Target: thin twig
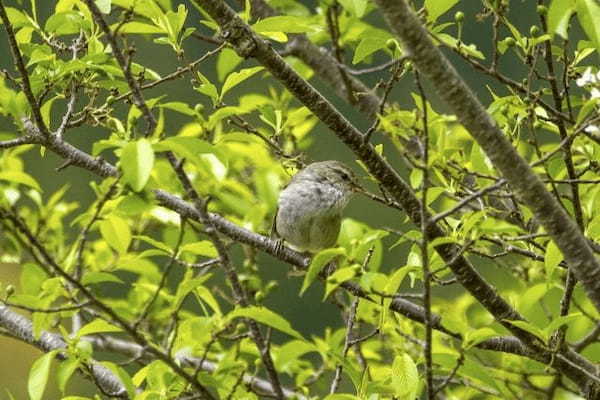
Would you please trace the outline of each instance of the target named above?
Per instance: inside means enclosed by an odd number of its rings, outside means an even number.
[[[0,300],[0,303],[4,304],[4,305],[24,310],[29,312],[36,313],[57,313],[71,311],[76,311],[88,306],[92,302],[86,301],[78,304],[67,306],[63,306],[44,308],[37,308],[10,302],[6,300]]]
[[[4,0],[0,0],[0,17],[7,33],[10,48],[13,58],[13,60],[21,76],[22,81],[21,86],[31,108],[36,125],[43,136],[48,137],[51,135],[49,130],[44,121],[37,101],[33,93],[28,73],[20,51],[12,24],[7,15],[4,4]]]
[[[352,332],[356,316],[356,313],[359,301],[357,296],[352,302],[347,318],[346,323],[346,333],[344,341],[344,345],[341,357],[345,358],[351,346],[352,338]],[[341,363],[338,363],[336,367],[335,373],[330,388],[330,395],[336,392],[341,381],[341,377],[343,366]]]
[[[482,197],[488,193],[494,191],[498,189],[506,183],[506,179],[500,179],[494,184],[481,189],[478,191],[468,196],[463,199],[453,207],[448,210],[435,215],[430,218],[430,223],[436,223],[441,220],[451,215],[460,210],[471,202],[478,199]]]
[[[427,101],[426,94],[421,83],[419,71],[415,70],[415,82],[421,98],[423,133],[423,178],[421,191],[422,195],[420,206],[421,220],[420,228],[422,237],[420,243],[423,274],[423,304],[425,312],[425,345],[424,349],[426,384],[426,395],[428,399],[433,400],[435,397],[435,392],[433,384],[432,341],[431,291],[431,286],[432,276],[429,263],[429,240],[428,233],[430,224],[430,220],[427,210],[427,198],[429,186],[429,137],[428,120]]]
[[[180,222],[179,233],[175,246],[167,264],[164,270],[160,281],[157,287],[154,291],[151,298],[144,306],[142,311],[139,315],[137,319],[133,324],[133,328],[137,328],[142,321],[146,318],[151,308],[158,297],[161,290],[165,287],[169,274],[171,270],[174,265],[179,253],[180,247],[182,243],[185,231],[185,226],[186,220],[182,218]]]

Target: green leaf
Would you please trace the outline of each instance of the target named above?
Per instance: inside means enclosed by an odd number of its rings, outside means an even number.
[[[151,143],[146,139],[141,139],[137,141],[128,143],[123,147],[121,154],[121,162],[120,166],[123,171],[123,180],[136,192],[142,191],[150,176],[154,163],[154,153]]]
[[[352,62],[354,65],[360,62],[370,55],[377,51],[386,47],[387,39],[380,37],[367,37],[362,39],[356,48],[354,54]]]
[[[307,23],[307,19],[305,17],[293,16],[276,16],[263,19],[252,25],[253,30],[258,33],[273,32],[300,33],[313,32],[319,30],[319,28],[313,24]]]
[[[326,287],[324,296],[323,300],[325,300],[333,290],[334,290],[342,283],[351,279],[355,277],[357,273],[357,266],[360,270],[360,265],[354,263],[354,265],[336,270],[334,273],[327,277]]]
[[[97,271],[92,271],[84,274],[80,282],[85,286],[92,284],[106,282],[123,283],[123,281],[119,278],[113,274],[107,272]]]
[[[523,313],[527,317],[530,312],[534,306],[538,304],[539,300],[543,298],[546,294],[548,290],[548,285],[545,283],[541,283],[528,288],[519,299],[517,309]]]
[[[6,7],[5,9],[8,17],[12,24],[14,29],[20,28],[25,26],[29,26],[34,27],[33,22],[26,14],[19,10],[15,8],[11,7]]]
[[[383,293],[391,296],[396,294],[402,282],[406,276],[409,272],[418,270],[421,268],[417,266],[405,266],[405,267],[397,269],[393,274],[388,280],[384,288]],[[387,297],[383,299],[382,306],[379,330],[383,330],[384,326],[390,306],[393,300],[393,297]]]
[[[106,321],[101,319],[96,319],[82,327],[76,334],[76,338],[80,338],[84,336],[102,332],[121,332],[122,329],[113,325]]]
[[[547,337],[548,337],[556,330],[562,326],[570,323],[571,322],[576,320],[582,316],[582,313],[572,313],[564,316],[560,316],[556,318],[543,330]]]
[[[345,9],[358,18],[361,18],[365,13],[368,2],[367,0],[339,0],[339,1]]]
[[[126,253],[131,242],[131,232],[129,226],[125,220],[114,215],[111,215],[100,223],[100,231],[102,236],[107,243],[120,254],[122,255]]]
[[[172,110],[188,116],[197,116],[198,113],[186,103],[184,102],[167,102],[159,105],[158,107]]]
[[[213,244],[213,243],[207,240],[203,240],[197,242],[189,243],[181,247],[181,251],[187,251],[197,255],[206,256],[204,257],[214,258],[218,256],[218,253]]]
[[[225,94],[234,87],[241,83],[265,68],[261,66],[244,69],[237,72],[234,72],[228,75],[223,85],[219,99],[222,100]]]
[[[340,393],[336,393],[334,394],[330,394],[325,397],[324,400],[361,400],[361,398],[357,396],[349,394]]]
[[[51,124],[51,113],[52,107],[55,101],[58,99],[62,98],[62,96],[54,96],[49,100],[44,103],[40,110],[44,122],[49,128]],[[31,59],[30,62],[31,64]]]
[[[137,21],[132,21],[122,25],[119,30],[119,33],[140,34],[158,34],[163,33],[163,30],[153,25]]]
[[[577,16],[580,23],[589,39],[594,43],[595,48],[600,54],[600,5],[598,5],[597,0],[577,0],[576,8],[577,12]]]
[[[80,13],[73,11],[66,11],[68,12],[55,13],[48,18],[45,25],[45,30],[50,33],[57,35],[75,34],[81,29],[83,25],[90,23],[85,21]]]
[[[104,14],[109,14],[111,10],[111,0],[94,0],[95,3],[99,10]]]
[[[297,331],[293,329],[289,322],[279,315],[264,307],[250,306],[252,307],[239,308],[228,314],[227,318],[230,320],[239,317],[246,317],[274,328],[295,338],[305,341],[304,337]]]
[[[463,361],[463,365],[460,369],[460,375],[471,378],[477,381],[482,382],[492,388],[499,390],[498,386],[495,379],[496,377],[491,375],[488,370],[483,364],[479,362],[475,362],[468,358]]]
[[[405,353],[395,357],[392,367],[392,386],[394,387],[396,396],[403,398],[415,398],[416,391],[418,387],[419,376],[417,368],[413,360],[408,354]]]
[[[488,217],[483,219],[483,220],[479,226],[479,230],[483,233],[494,233],[499,234],[503,233],[508,234],[514,234],[518,233],[522,231],[519,227],[503,220],[497,219],[492,217]]]
[[[53,322],[52,314],[46,313],[33,313],[32,321],[33,333],[34,337],[36,340],[40,338],[43,331],[51,329]],[[41,305],[42,307],[46,307],[49,305],[46,303]]]
[[[382,292],[384,288],[388,281],[388,275],[376,272],[365,272],[360,279],[360,284],[362,288],[368,291],[374,290]]]
[[[180,284],[179,284],[177,288],[177,292],[174,297],[173,308],[178,309],[181,303],[190,292],[200,286],[209,279],[211,275],[207,274],[202,277],[195,279],[189,279],[185,280]]]
[[[35,179],[28,174],[24,172],[20,171],[6,171],[4,172],[0,172],[0,180],[2,180],[25,185],[33,188],[41,192],[43,191]]]
[[[146,365],[138,370],[135,374],[132,379],[133,384],[137,387],[141,386],[141,384],[145,381],[148,374],[149,370],[151,367],[151,365]]]
[[[528,332],[542,340],[545,344],[548,339],[548,335],[545,334],[545,332],[528,322],[520,320],[505,320],[515,326],[527,332]]]
[[[483,60],[485,57],[483,53],[477,49],[476,45],[472,43],[467,45],[467,44],[460,42],[454,37],[444,33],[438,33],[435,37],[439,40],[452,48],[456,49],[465,53],[473,57]]]
[[[207,124],[207,128],[211,130],[215,128],[218,123],[222,120],[227,118],[233,115],[241,115],[247,113],[247,109],[241,107],[235,106],[225,106],[227,107],[222,107],[213,112],[209,118]]]
[[[568,35],[567,31],[570,19],[575,7],[575,0],[552,0],[548,10],[548,30],[551,35],[558,34],[564,39],[568,39]]]
[[[148,0],[112,0],[112,3],[124,9],[131,9],[135,13],[150,19],[158,17],[165,14],[161,8],[160,2],[156,1]],[[165,9],[169,9],[168,5]]]
[[[325,265],[336,257],[342,255],[346,256],[346,252],[345,248],[330,248],[321,251],[314,256],[309,267],[304,279],[302,287],[300,291],[301,296],[305,291],[312,283],[316,278],[322,269]]]
[[[48,275],[45,270],[36,264],[32,263],[27,263],[22,267],[22,271],[20,277],[20,282],[22,290],[24,294],[35,295],[35,296],[39,295],[42,285],[47,278],[48,280]]]
[[[195,292],[199,299],[210,306],[216,314],[219,318],[222,314],[219,303],[216,299],[212,293],[207,287],[203,286],[199,286],[195,288]]]
[[[591,112],[595,110],[597,106],[600,101],[600,99],[596,98],[592,98],[588,100],[587,100],[580,109],[577,116],[576,121],[576,126],[579,126]]]
[[[184,158],[195,164],[202,163],[199,156],[202,154],[210,153],[218,155],[214,146],[208,142],[194,137],[187,137],[177,136],[175,137],[170,137],[158,143],[154,144],[154,149],[158,152],[170,150],[180,157]]]
[[[123,255],[116,263],[116,268],[119,269],[137,274],[138,274],[151,282],[158,282],[162,276],[160,272],[155,264],[149,260],[142,257],[130,255]]]
[[[64,394],[67,384],[70,378],[80,365],[79,359],[75,358],[69,358],[59,364],[58,368],[57,375],[58,386],[62,394]]]
[[[423,171],[420,169],[416,168],[411,171],[409,179],[410,181],[411,187],[414,189],[418,189],[420,186],[423,180]]]
[[[341,353],[329,351],[329,356],[339,364],[342,365],[344,374],[346,374],[350,379],[356,391],[358,392],[361,386],[362,375],[363,377],[365,372],[361,372],[357,367],[355,363],[351,362],[348,357],[342,357]]]
[[[134,238],[142,241],[149,244],[154,247],[163,251],[167,254],[172,254],[172,249],[167,245],[148,236],[142,235],[135,235]]]
[[[195,87],[195,90],[209,97],[213,101],[213,105],[217,104],[219,99],[219,95],[216,86],[209,81],[202,75],[198,73],[197,76],[202,82],[199,86]]]
[[[290,340],[274,351],[274,360],[276,364],[276,370],[281,371],[288,371],[290,367],[293,367],[301,357],[305,354],[318,351],[317,347],[312,343],[299,340]]]
[[[499,335],[497,332],[491,328],[487,327],[482,328],[472,331],[467,331],[464,336],[463,343],[463,349],[467,350],[488,339]]]
[[[53,350],[43,355],[34,362],[29,373],[28,384],[28,393],[31,400],[42,400],[49,375],[51,364],[58,350]]]
[[[587,225],[585,232],[586,236],[593,240],[597,240],[600,236],[600,215],[596,215]]]
[[[545,270],[547,279],[549,280],[551,279],[556,268],[563,259],[563,256],[560,250],[554,242],[555,241],[550,241],[546,248],[546,251],[544,261]]]
[[[233,49],[229,48],[225,48],[219,53],[216,65],[217,73],[218,78],[219,82],[223,82],[226,76],[227,76],[241,64],[243,60],[243,58],[237,55],[237,54]]]
[[[428,21],[434,21],[438,19],[442,15],[455,5],[459,0],[425,0],[424,5],[428,13]]]

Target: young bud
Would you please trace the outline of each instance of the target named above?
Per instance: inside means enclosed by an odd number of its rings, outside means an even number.
[[[538,26],[534,25],[530,27],[530,32],[531,36],[537,36],[539,34],[540,30],[540,28]]]
[[[398,45],[395,39],[388,39],[386,42],[386,46],[389,50],[393,51],[397,49]]]

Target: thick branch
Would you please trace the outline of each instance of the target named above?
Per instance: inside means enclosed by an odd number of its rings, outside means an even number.
[[[0,18],[6,30],[10,47],[14,62],[21,76],[22,82],[21,86],[30,106],[37,125],[44,136],[50,136],[50,133],[45,123],[32,90],[28,72],[27,72],[15,35],[11,22],[8,17],[2,0],[0,0]]]
[[[43,331],[38,339],[34,338],[32,324],[26,317],[12,311],[6,306],[0,305],[0,325],[16,338],[34,346],[45,352],[64,349],[66,348],[66,343],[60,335]],[[126,391],[120,380],[109,370],[103,366],[93,361],[90,364],[90,370],[94,376],[94,380],[100,385],[102,390],[112,394],[117,397],[127,397]]]
[[[287,247],[279,248],[276,241],[243,228],[217,214],[210,213],[209,217],[214,227],[220,232],[236,242],[244,243],[269,254],[289,264],[302,268],[307,268],[311,259]],[[53,140],[49,141],[39,136],[32,124],[29,124],[30,131],[28,133],[36,138],[35,142],[46,146],[53,151],[67,159],[70,163],[91,171],[101,176],[116,176],[118,172],[116,168],[109,163],[100,159],[95,159],[88,154],[61,140]],[[504,351],[528,357],[546,363],[552,362],[552,358],[550,353],[538,349],[534,350],[527,347],[518,338],[509,338],[508,342],[503,339],[490,340],[490,346],[483,344],[479,347],[496,351]],[[161,190],[155,190],[154,194],[159,203],[184,217],[194,220],[199,221],[198,213],[194,206],[173,195]],[[392,310],[416,322],[424,323],[424,311],[422,307],[402,298],[395,298],[389,306]],[[370,300],[369,294],[357,285],[351,282],[344,282],[341,286],[352,294]],[[441,324],[441,316],[433,314],[432,319],[432,327],[459,340],[461,336],[448,330]],[[587,360],[583,360],[584,369],[589,370],[593,367]],[[577,374],[577,369],[572,373]],[[558,370],[562,367],[557,365]]]
[[[84,0],[91,12],[95,21],[105,34],[111,46],[113,55],[114,55],[121,69],[123,70],[126,81],[132,92],[133,103],[140,109],[148,125],[148,134],[153,132],[157,124],[157,122],[145,101],[138,81],[132,76],[130,68],[130,63],[121,49],[116,37],[112,33],[108,25],[104,20],[100,11],[93,0]]]
[[[339,96],[344,99],[366,115],[370,119],[375,119],[379,110],[381,99],[369,88],[360,80],[352,76],[342,77],[342,71],[340,71],[340,65],[337,61],[325,48],[319,47],[311,42],[304,34],[291,34],[291,39],[286,47],[286,52],[300,59],[314,70],[316,76],[328,83],[330,88]],[[255,16],[263,19],[277,15],[277,12],[262,0],[252,0],[251,13]],[[346,83],[347,83],[351,92],[347,90]],[[346,68],[345,64],[342,68]]]
[[[262,64],[278,79],[306,106],[340,138],[364,163],[370,172],[404,209],[413,222],[417,225],[421,222],[421,207],[418,199],[410,187],[381,155],[377,153],[372,145],[364,142],[362,134],[348,121],[316,90],[296,73],[271,47],[268,43],[261,39],[221,0],[205,0],[196,2],[209,13],[220,25],[226,38],[242,56],[255,58]],[[446,262],[452,261],[449,266],[463,285],[501,322],[507,319],[523,319],[472,266],[464,257],[455,257],[459,250],[457,246],[450,244],[442,244],[435,248]],[[432,239],[445,236],[445,232],[436,224],[429,224],[427,234]],[[511,324],[506,324],[508,329],[514,329]]]
[[[402,40],[411,55],[416,66],[432,83],[438,94],[450,107],[460,121],[484,150],[496,168],[500,170],[516,193],[533,212],[547,232],[551,235],[578,279],[582,282],[584,289],[596,308],[600,310],[600,266],[582,233],[573,220],[546,189],[543,183],[511,144],[500,129],[453,67],[431,40],[427,31],[404,0],[394,1],[376,0],[391,30]]]
[[[369,143],[365,143],[363,135],[346,119],[317,91],[291,68],[272,48],[268,43],[260,38],[238,17],[236,13],[221,0],[195,0],[220,26],[226,39],[241,57],[254,57],[300,101],[308,108],[344,142],[360,159],[366,166],[369,171],[403,208],[413,222],[418,225],[421,220],[420,203],[410,187],[381,155]],[[462,285],[504,326],[535,351],[543,351],[536,342],[532,335],[510,324],[506,320],[520,320],[524,318],[500,296],[492,285],[487,282],[463,256],[455,257],[460,248],[453,244],[439,244],[435,249],[446,262]],[[585,374],[557,361],[555,365],[584,388],[587,381]],[[432,239],[445,236],[445,232],[436,224],[429,224],[426,234]],[[589,361],[585,368],[585,372],[594,370]]]

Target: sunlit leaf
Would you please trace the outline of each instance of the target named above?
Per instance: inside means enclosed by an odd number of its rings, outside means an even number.
[[[94,0],[95,3],[99,10],[104,14],[109,14],[111,10],[111,0]]]
[[[566,39],[568,38],[567,31],[571,15],[574,11],[576,0],[552,0],[548,10],[548,30],[552,35],[557,34]]]
[[[95,320],[85,325],[77,331],[76,336],[80,338],[87,335],[92,335],[98,333],[116,332],[120,332],[123,330],[115,326],[104,320],[100,319],[95,319]]]
[[[428,21],[434,21],[436,20],[454,6],[459,0],[425,0],[424,4],[428,14]]]
[[[132,236],[128,223],[123,219],[112,214],[100,223],[100,232],[108,244],[120,254],[125,254],[127,251],[131,242]]]
[[[220,99],[223,99],[224,95],[231,89],[264,69],[261,65],[256,67],[249,68],[236,72],[234,72],[228,75],[223,85],[220,96]]]
[[[404,353],[395,357],[392,366],[392,382],[397,396],[401,398],[414,398],[419,380],[419,374],[416,366],[411,357],[408,354]]]
[[[596,0],[577,0],[576,7],[578,20],[589,39],[593,42],[597,52],[600,52],[600,6]]]
[[[253,30],[259,33],[268,32],[304,33],[314,31],[319,29],[318,26],[307,23],[307,19],[303,17],[291,16],[275,16],[263,19],[252,25]]]
[[[34,362],[30,371],[27,386],[30,400],[41,400],[43,397],[49,375],[51,364],[58,350],[54,350],[43,355]]]
[[[354,65],[364,60],[365,58],[379,50],[385,48],[386,46],[387,39],[379,37],[366,37],[361,40],[355,50],[352,62]]]
[[[0,181],[2,180],[11,182],[25,185],[33,188],[41,192],[41,188],[35,179],[28,174],[24,172],[20,171],[5,171],[0,173]]]
[[[249,318],[276,329],[300,340],[305,340],[301,334],[292,328],[289,322],[279,315],[264,307],[259,307],[254,306],[250,307],[239,308],[226,315],[229,320],[234,318],[241,317]]]
[[[555,269],[563,259],[562,253],[555,243],[554,241],[550,241],[546,248],[545,258],[544,259],[544,263],[547,279],[551,279],[553,275]]]
[[[144,139],[126,144],[123,148],[121,154],[121,168],[123,171],[123,180],[130,185],[133,190],[137,192],[141,191],[148,181],[154,164],[154,154],[152,146],[148,140]]]
[[[325,265],[335,258],[346,254],[346,250],[343,248],[330,248],[321,251],[314,256],[309,267],[304,279],[300,293],[301,296],[306,290],[313,282],[317,277],[320,272]]]

